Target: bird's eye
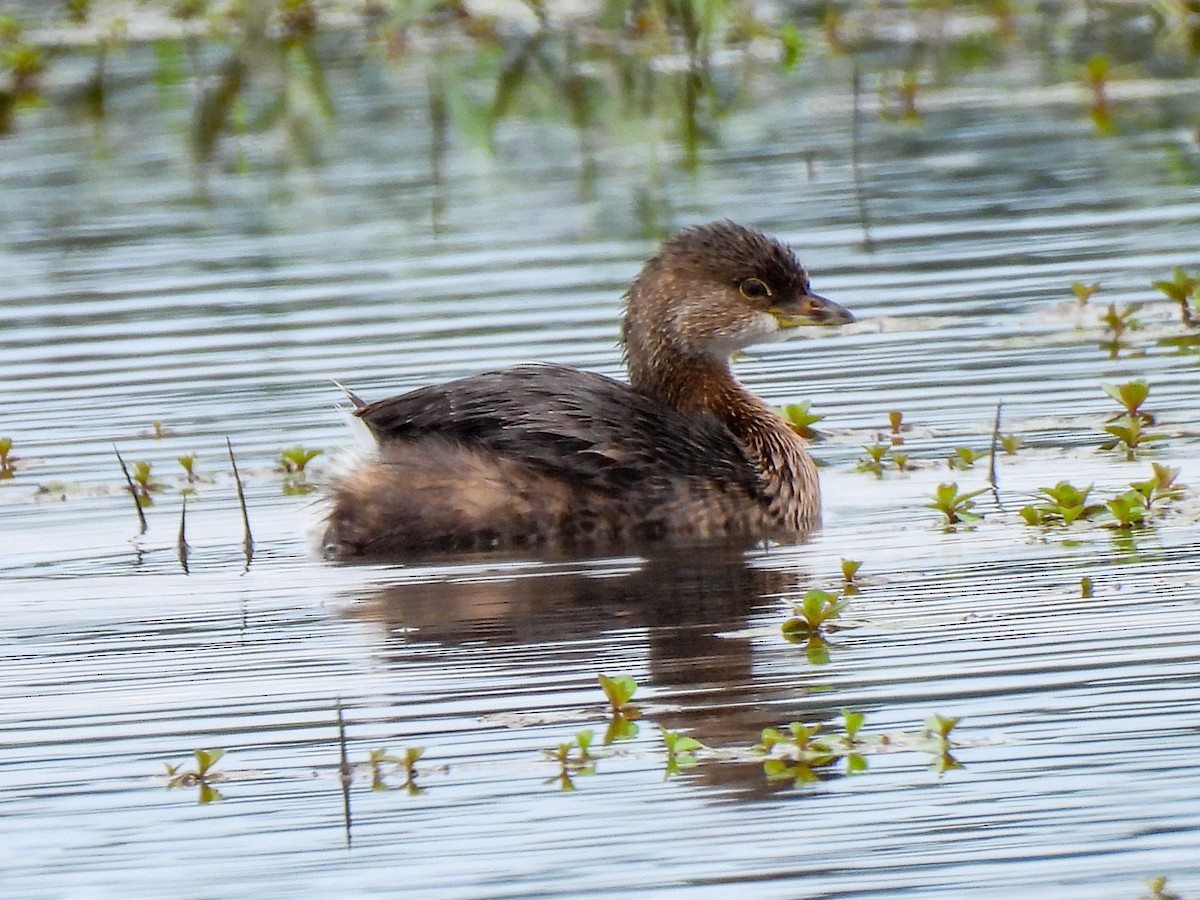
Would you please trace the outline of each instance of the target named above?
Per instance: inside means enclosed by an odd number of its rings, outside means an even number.
[[[759,279],[755,278],[749,278],[742,281],[739,286],[739,290],[744,297],[748,299],[761,299],[771,296],[771,292],[767,285]]]

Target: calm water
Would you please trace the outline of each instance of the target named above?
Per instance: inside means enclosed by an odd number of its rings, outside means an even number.
[[[822,896],[1136,897],[1159,874],[1187,896],[1200,896],[1200,508],[1194,490],[1154,527],[1127,537],[1103,527],[1031,530],[1016,513],[1032,490],[1065,479],[1111,497],[1150,469],[1097,449],[1114,406],[1098,384],[1145,377],[1164,446],[1151,456],[1200,489],[1200,355],[1149,281],[1200,264],[1200,152],[1185,128],[1200,84],[1167,80],[1114,88],[1117,135],[1096,136],[1081,92],[1024,58],[923,94],[923,127],[864,118],[863,175],[875,249],[865,250],[851,169],[849,64],[818,59],[788,79],[762,78],[692,175],[675,166],[676,149],[593,135],[598,176],[581,180],[576,134],[548,120],[503,122],[493,156],[454,136],[435,179],[426,145],[422,68],[337,65],[327,72],[338,107],[313,168],[287,164],[279,140],[246,135],[204,171],[185,160],[187,109],[135,84],[154,59],[136,48],[121,58],[129,82],[100,126],[52,107],[26,113],[0,148],[0,430],[22,461],[0,488],[0,890],[6,897],[277,896],[408,891],[430,897],[571,895]],[[826,529],[809,544],[765,553],[546,562],[480,558],[416,566],[331,567],[309,548],[317,496],[286,493],[274,462],[284,446],[324,448],[313,477],[349,440],[332,377],[370,398],[517,361],[548,358],[616,374],[619,294],[655,242],[634,210],[650,200],[665,228],[726,216],[772,230],[794,243],[820,291],[855,310],[861,325],[753,352],[737,369],[752,388],[776,404],[809,398],[822,414]],[[837,730],[845,707],[866,713],[867,772],[829,766],[816,783],[769,782],[751,748],[764,728],[801,720]],[[925,502],[941,480],[983,488],[987,465],[951,474],[943,462],[957,445],[985,449],[997,400],[1026,445],[999,464],[1000,503],[981,497],[979,527],[945,534]],[[546,751],[609,722],[596,673],[634,675],[643,714],[636,737],[614,743],[566,792]],[[839,588],[839,559],[862,559],[862,581],[822,662],[780,636],[789,603],[810,587]],[[903,409],[914,472],[877,478],[854,467],[893,409]],[[421,746],[419,793],[370,789],[369,752]],[[221,747],[221,801],[200,805],[195,786],[168,790],[164,766]],[[112,446],[164,481],[141,537]],[[1105,304],[1144,303],[1139,328],[1116,359],[1099,347]],[[939,774],[918,742],[926,716],[957,716],[953,769]],[[708,745],[697,764],[665,779],[662,728],[688,733]],[[255,544],[248,566],[224,443],[230,438],[244,474]],[[203,476],[188,506],[188,572],[176,553],[183,453]],[[342,795],[337,704],[355,779]],[[1099,280],[1102,293],[1080,311],[1067,286]]]

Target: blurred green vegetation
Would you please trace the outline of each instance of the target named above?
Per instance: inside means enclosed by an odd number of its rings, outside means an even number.
[[[590,5],[534,0],[183,0],[116,5],[98,0],[59,0],[45,5],[23,0],[0,15],[0,135],[21,125],[22,111],[65,102],[100,120],[109,112],[109,93],[129,80],[112,78],[113,59],[135,46],[153,46],[155,84],[164,104],[191,108],[190,150],[199,160],[244,165],[232,136],[276,131],[297,163],[316,163],[339,106],[324,72],[337,62],[381,68],[415,64],[423,69],[434,156],[451,135],[491,148],[500,122],[509,117],[544,117],[566,122],[575,130],[584,174],[596,166],[591,153],[597,131],[633,133],[637,141],[674,141],[684,166],[695,166],[702,148],[716,141],[726,112],[752,103],[755,78],[801,78],[793,70],[826,69],[842,57],[878,95],[880,116],[919,127],[924,93],[978,70],[1003,66],[1015,49],[1034,47],[1047,66],[1044,78],[1075,83],[1099,134],[1117,131],[1109,86],[1122,79],[1195,77],[1200,57],[1200,0],[1072,3],[927,0],[870,3],[796,2],[770,6],[748,0],[606,0]],[[94,61],[90,67],[56,65],[82,55]],[[1200,127],[1200,108],[1190,108],[1190,128]]]

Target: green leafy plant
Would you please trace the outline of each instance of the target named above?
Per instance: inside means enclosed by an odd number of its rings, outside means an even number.
[[[1194,297],[1200,300],[1200,275],[1188,275],[1181,267],[1176,267],[1173,271],[1171,280],[1157,280],[1152,282],[1152,287],[1160,291],[1170,300],[1178,304],[1181,312],[1181,319],[1184,325],[1189,327],[1195,324],[1191,307],[1190,300]]]
[[[878,443],[862,446],[867,455],[857,462],[858,471],[870,472],[878,477],[882,477],[883,471],[883,459],[890,449],[888,445]]]
[[[636,736],[638,729],[635,719],[641,715],[641,711],[636,705],[629,702],[638,687],[632,676],[622,675],[611,677],[599,673],[598,681],[609,703],[611,718],[603,740],[606,745],[618,740],[629,739]]]
[[[421,793],[425,790],[416,784],[417,771],[416,764],[424,753],[424,747],[405,747],[402,757],[398,757],[390,754],[387,748],[380,748],[370,751],[368,759],[372,779],[371,790],[388,790],[392,789],[385,779],[391,775],[402,772],[405,778],[399,787],[405,789],[411,796]]]
[[[1028,525],[1070,525],[1076,521],[1088,520],[1105,508],[1103,504],[1088,502],[1088,497],[1092,489],[1092,484],[1080,489],[1065,481],[1061,481],[1052,487],[1039,488],[1039,497],[1037,501],[1022,508],[1019,513]]]
[[[1141,495],[1136,490],[1130,490],[1107,501],[1105,505],[1108,512],[1113,518],[1112,527],[1123,528],[1130,528],[1145,525],[1148,516],[1148,512]]]
[[[938,486],[930,504],[926,504],[926,508],[937,510],[944,515],[948,526],[973,523],[981,520],[983,516],[972,511],[975,506],[974,498],[986,492],[987,488],[980,489],[964,493],[959,492],[957,483],[943,483]]]
[[[1136,305],[1128,305],[1122,310],[1118,312],[1114,304],[1109,304],[1105,313],[1100,320],[1107,330],[1114,341],[1119,341],[1126,331],[1135,330],[1140,324],[1135,317],[1138,309]]]
[[[824,739],[818,736],[820,725],[793,722],[786,726],[786,732],[773,728],[762,729],[760,742],[752,748],[753,752],[767,756],[763,763],[764,773],[769,781],[791,781],[797,786],[818,780],[814,767],[827,764],[838,758],[840,754]]]
[[[197,458],[196,454],[186,454],[181,456],[177,457],[177,461],[184,470],[185,476],[188,483],[193,483],[197,481],[198,477],[195,471],[195,462]]]
[[[1094,593],[1094,586],[1092,578],[1088,576],[1083,576],[1080,580],[1080,593],[1081,599],[1089,599],[1093,597]]]
[[[1146,380],[1139,379],[1119,384],[1101,383],[1102,390],[1123,407],[1125,415],[1131,418],[1135,418],[1146,424],[1154,423],[1154,418],[1150,413],[1142,412],[1140,408],[1147,398],[1150,388]],[[1118,413],[1109,419],[1118,419],[1122,414]]]
[[[279,458],[280,469],[290,475],[298,475],[305,472],[307,464],[324,451],[319,449],[306,449],[299,444],[281,451]]]
[[[1023,436],[1012,433],[999,435],[998,439],[1001,447],[1004,451],[1006,455],[1016,455],[1018,449],[1024,444],[1025,440]]]
[[[1180,470],[1157,463],[1152,463],[1152,473],[1150,478],[1144,481],[1131,483],[1131,488],[1138,493],[1146,509],[1161,508],[1176,500],[1180,499],[1186,494],[1187,486],[1176,482]]]
[[[1113,440],[1104,442],[1100,447],[1106,450],[1117,449],[1123,452],[1127,461],[1133,461],[1141,451],[1148,449],[1146,445],[1165,440],[1167,435],[1144,432],[1142,419],[1136,416],[1122,415],[1117,419],[1104,425],[1104,430],[1113,436]]]
[[[18,458],[11,456],[11,451],[13,443],[11,437],[4,437],[0,439],[0,479],[8,479],[13,477],[14,473],[14,464]]]
[[[964,470],[973,468],[976,462],[981,458],[986,455],[983,451],[977,451],[967,447],[955,447],[954,454],[947,459],[947,466],[951,469]]]
[[[546,780],[546,784],[558,782],[561,790],[568,791],[575,790],[573,779],[576,776],[596,774],[595,763],[596,757],[591,754],[590,749],[594,735],[593,730],[587,729],[576,733],[571,741],[559,744],[556,748],[543,750],[544,753],[559,764],[559,773]]]
[[[664,780],[674,774],[678,774],[683,769],[696,765],[698,761],[694,755],[694,751],[703,749],[704,745],[699,741],[674,731],[663,729],[662,733],[667,755]]]
[[[861,561],[842,558],[840,564],[841,572],[845,584],[853,584],[858,573],[862,565]]]
[[[951,752],[953,744],[949,736],[960,720],[960,717],[947,717],[934,713],[925,720],[924,736],[919,746],[924,751],[933,754],[934,757],[930,764],[931,768],[940,774],[952,769],[962,769],[961,765],[954,757]]]
[[[811,427],[816,423],[823,420],[825,416],[811,412],[811,401],[802,401],[797,403],[789,404],[782,407],[781,412],[796,433],[810,441],[819,439],[820,434]]]
[[[224,749],[197,749],[193,751],[196,762],[195,769],[182,769],[183,764],[175,765],[165,764],[168,778],[167,790],[179,787],[199,787],[198,803],[204,804],[224,798],[210,783],[224,778],[223,773],[212,770],[212,766],[224,756]]]
[[[785,621],[781,627],[785,637],[794,641],[804,640],[814,635],[819,635],[829,628],[832,621],[838,618],[846,605],[846,601],[842,600],[835,594],[817,589],[808,590],[799,603],[792,602],[796,616]]]
[[[133,484],[134,495],[139,507],[145,508],[151,506],[153,502],[153,494],[162,491],[164,487],[161,483],[154,479],[152,475],[152,463],[145,460],[135,460],[132,465],[132,469],[129,475]]]
[[[1086,285],[1078,281],[1073,281],[1070,286],[1071,291],[1075,296],[1080,307],[1085,306],[1093,295],[1098,291],[1100,287],[1099,283],[1094,283]]]
[[[910,471],[912,467],[908,464],[909,454],[902,452],[898,452],[894,446],[890,451],[889,455],[899,472],[905,472]]]

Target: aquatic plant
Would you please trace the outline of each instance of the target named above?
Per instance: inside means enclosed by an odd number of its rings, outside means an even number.
[[[561,790],[568,791],[575,790],[573,778],[577,776],[595,774],[595,757],[589,752],[594,733],[590,728],[576,733],[571,741],[560,743],[556,748],[544,749],[543,753],[559,764],[559,772],[544,781],[545,784],[558,783]]]
[[[693,752],[701,749],[705,746],[697,739],[672,731],[662,729],[662,735],[666,751],[666,759],[664,780],[686,768],[696,765],[698,761]]]
[[[1151,286],[1160,291],[1170,300],[1178,304],[1180,308],[1181,320],[1185,326],[1190,327],[1196,324],[1191,306],[1191,301],[1194,297],[1200,306],[1200,274],[1194,275],[1189,275],[1180,267],[1176,267],[1173,271],[1171,280],[1154,280]]]
[[[1160,875],[1147,880],[1148,893],[1141,896],[1137,900],[1183,900],[1183,896],[1168,888],[1168,880],[1166,876]]]
[[[0,437],[0,479],[9,479],[13,477],[14,473],[14,464],[18,458],[11,456],[11,451],[13,444],[12,437]]]
[[[1081,599],[1089,599],[1093,597],[1094,593],[1094,586],[1092,578],[1089,576],[1083,576],[1080,580],[1080,595]]]
[[[820,435],[811,427],[817,422],[825,418],[823,415],[812,413],[810,401],[802,401],[797,403],[787,404],[781,408],[781,413],[797,434],[810,441],[819,439]]]
[[[244,488],[232,447],[231,440],[226,437],[227,451],[234,479],[239,506],[244,528],[242,545],[246,558],[247,568],[252,560],[254,544],[249,520]]]
[[[1133,482],[1130,486],[1140,497],[1142,502],[1147,509],[1161,509],[1173,501],[1182,498],[1188,489],[1187,485],[1181,484],[1176,481],[1181,470],[1152,462],[1152,472],[1150,478],[1141,482]]]
[[[193,483],[198,480],[194,466],[198,455],[194,454],[184,454],[175,459],[183,469],[188,483]]]
[[[394,789],[385,781],[389,776],[403,772],[404,780],[398,787],[405,789],[411,796],[421,793],[425,790],[416,784],[417,771],[416,764],[424,753],[424,747],[415,747],[406,747],[402,755],[398,757],[390,754],[387,748],[380,748],[370,751],[367,763],[370,768],[372,780],[371,789],[378,791]]]
[[[1090,116],[1099,134],[1111,134],[1114,130],[1110,107],[1106,91],[1110,66],[1107,57],[1096,53],[1085,62],[1084,79],[1092,93],[1092,104],[1090,110]]]
[[[1150,388],[1147,382],[1141,379],[1131,381],[1119,384],[1101,383],[1101,389],[1124,408],[1124,414],[1132,418],[1136,418],[1147,424],[1151,424],[1155,421],[1153,416],[1140,410],[1148,395]],[[1110,418],[1115,419],[1121,417],[1119,413]]]
[[[167,789],[197,786],[199,790],[198,803],[204,804],[224,798],[212,785],[212,782],[224,779],[223,773],[212,770],[212,766],[224,756],[226,750],[216,748],[212,749],[197,749],[193,751],[197,766],[193,769],[182,770],[183,763],[177,765],[165,764],[168,778]]]
[[[951,752],[953,744],[950,738],[951,733],[961,719],[957,717],[950,717],[934,714],[926,718],[924,733],[919,749],[934,755],[929,767],[939,774],[952,769],[962,769],[961,765]]]
[[[819,780],[813,768],[825,765],[837,759],[841,755],[822,738],[818,737],[821,725],[796,722],[786,725],[786,732],[771,727],[763,729],[759,743],[752,748],[753,752],[767,756],[763,763],[764,774],[770,782],[791,781],[797,786]]]
[[[981,458],[986,455],[983,451],[977,451],[968,447],[955,447],[953,455],[947,458],[947,467],[953,470],[965,470],[973,468],[976,462]]]
[[[841,558],[840,567],[844,584],[849,585],[854,585],[856,576],[862,565],[862,561]]]
[[[1025,440],[1023,436],[1016,434],[1011,433],[998,435],[998,439],[999,443],[1006,455],[1016,455],[1018,449],[1024,444]]]
[[[1102,429],[1112,435],[1113,440],[1102,443],[1101,449],[1120,449],[1128,462],[1135,459],[1140,450],[1147,449],[1146,445],[1165,440],[1167,436],[1163,434],[1148,433],[1143,430],[1143,419],[1139,416],[1122,415],[1118,418],[1104,425]]]
[[[972,511],[975,506],[974,498],[986,492],[987,487],[964,493],[960,493],[956,482],[939,484],[932,499],[932,503],[926,504],[926,508],[937,510],[944,515],[948,526],[973,523],[982,520],[982,515]]]
[[[903,423],[903,412],[900,410],[889,410],[888,417],[890,432],[890,440],[893,445],[898,445],[903,443],[903,439],[902,432],[909,429]]]
[[[899,472],[906,472],[911,470],[912,466],[909,465],[909,457],[908,453],[898,452],[894,446],[889,452],[889,456]]]
[[[808,590],[800,602],[793,602],[793,611],[797,614],[783,623],[781,627],[783,634],[791,640],[799,640],[822,634],[826,630],[830,623],[838,618],[846,605],[847,601],[839,599],[838,595],[819,589]]]
[[[1076,298],[1079,306],[1081,307],[1085,306],[1093,295],[1098,292],[1100,285],[1098,282],[1086,285],[1079,281],[1073,281],[1069,287]]]
[[[890,449],[888,445],[877,443],[862,446],[867,455],[859,459],[856,465],[858,471],[871,472],[881,479],[883,472],[883,459]]]
[[[1020,514],[1027,524],[1039,526],[1050,525],[1070,525],[1075,522],[1089,519],[1106,508],[1102,503],[1088,503],[1088,498],[1093,486],[1079,488],[1066,481],[1061,481],[1052,487],[1039,488],[1038,493],[1040,497],[1037,502],[1027,505],[1020,510]]]
[[[279,460],[279,467],[285,473],[295,475],[305,472],[307,464],[313,459],[324,452],[320,449],[306,449],[300,444],[280,451]]]
[[[637,683],[631,676],[621,675],[610,677],[599,673],[597,679],[609,703],[610,719],[603,741],[606,745],[618,740],[628,739],[637,735],[638,729],[635,719],[641,716],[640,708],[630,702],[637,688]]]

